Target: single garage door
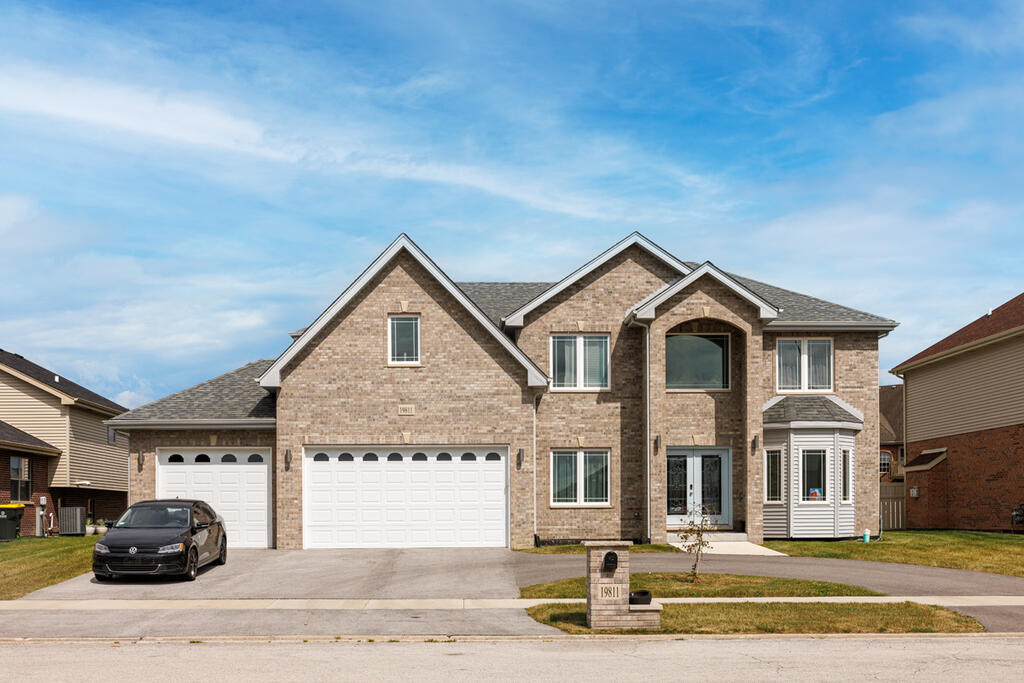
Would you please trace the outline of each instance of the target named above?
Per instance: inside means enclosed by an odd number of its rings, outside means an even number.
[[[328,447],[305,447],[303,457],[303,486],[304,548],[378,547],[503,547],[507,545],[507,447],[431,447],[332,446]]]
[[[237,448],[233,449],[190,449],[186,450],[158,449],[157,456],[156,489],[158,498],[200,499],[206,502],[224,519],[229,548],[264,548],[270,546],[270,504],[269,483],[270,449]]]

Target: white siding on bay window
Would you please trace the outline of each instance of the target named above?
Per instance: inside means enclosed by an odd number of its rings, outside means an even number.
[[[790,536],[794,538],[829,538],[835,536],[835,501],[837,493],[834,461],[835,429],[808,430],[794,430],[790,432],[790,452],[792,456],[788,460],[790,480],[788,492],[791,514]],[[802,480],[801,470],[804,450],[824,450],[826,454],[826,502],[808,502],[802,500],[801,490]]]
[[[850,498],[848,502],[839,501],[837,530],[840,537],[852,537],[858,535],[855,527],[856,477],[856,468],[855,464],[857,456],[855,449],[855,433],[848,430],[841,430],[838,437],[839,450],[836,462],[837,467],[842,467],[842,451],[847,449],[850,453],[850,480],[849,484]]]
[[[788,513],[788,507],[790,500],[788,481],[790,480],[788,462],[787,432],[772,432],[766,434],[765,439],[764,451],[777,450],[781,452],[782,460],[782,484],[783,499],[781,503],[772,503],[765,501],[763,508],[763,516],[764,534],[766,538],[785,538],[789,536]],[[767,477],[767,470],[764,471]]]

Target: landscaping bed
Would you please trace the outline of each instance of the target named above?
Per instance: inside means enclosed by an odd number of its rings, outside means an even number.
[[[521,549],[517,550],[517,552],[540,554],[584,554],[587,548],[581,544],[570,544],[568,545],[550,545]],[[630,553],[681,553],[683,551],[676,547],[668,544],[637,544],[629,547]]]
[[[660,630],[639,630],[635,629],[591,631],[586,625],[586,606],[581,604],[546,604],[527,609],[530,616],[541,623],[553,626],[571,634],[618,633],[742,634],[771,633],[817,634],[832,633],[964,633],[983,632],[984,628],[974,619],[940,607],[905,602],[883,604],[785,603],[668,604],[663,607]]]
[[[93,549],[96,542],[100,537],[68,537],[43,538],[25,537],[8,542],[0,543],[0,599],[6,600],[20,597],[35,590],[67,580],[91,570]]]
[[[691,583],[689,573],[633,573],[630,577],[630,590],[649,590],[655,598],[682,597],[782,597],[876,595],[882,594],[859,587],[831,582],[725,574],[701,574],[698,583]],[[521,598],[586,598],[586,580],[583,576],[523,587],[520,592]]]
[[[794,556],[800,556],[902,563],[959,569],[1024,577],[1024,536],[990,532],[905,530],[884,532],[882,540],[865,544],[858,541],[764,541],[765,547]]]

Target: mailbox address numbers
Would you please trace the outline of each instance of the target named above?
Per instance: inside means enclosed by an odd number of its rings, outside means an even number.
[[[599,598],[606,599],[618,599],[622,597],[622,587],[619,585],[599,585]]]

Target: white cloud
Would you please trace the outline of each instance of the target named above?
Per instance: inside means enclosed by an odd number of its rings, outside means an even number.
[[[1021,52],[1024,48],[1024,6],[1018,0],[1006,0],[997,3],[993,11],[977,16],[971,17],[943,11],[906,17],[900,22],[909,30],[926,39],[951,43],[975,52],[991,54]],[[967,3],[965,7],[977,8],[975,3]]]

